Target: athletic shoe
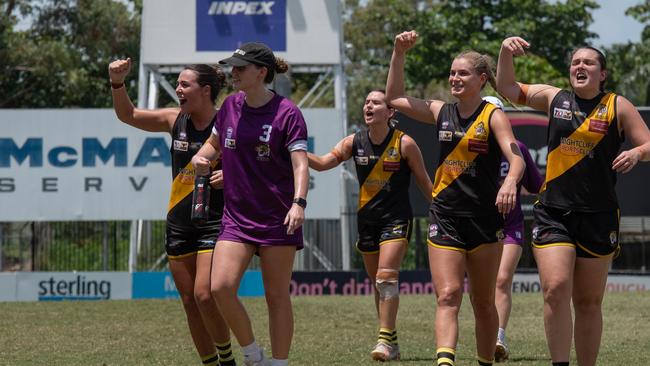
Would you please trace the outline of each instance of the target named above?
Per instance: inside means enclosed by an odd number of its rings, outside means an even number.
[[[260,350],[260,354],[261,358],[257,361],[249,360],[244,359],[244,365],[247,366],[271,366],[271,362],[267,358],[266,359],[262,350]]]
[[[509,356],[509,349],[506,343],[505,342],[497,341],[495,351],[495,362],[503,362],[507,360]]]
[[[378,361],[400,361],[400,353],[398,345],[391,345],[381,342],[379,342],[375,347],[371,353],[372,359]]]

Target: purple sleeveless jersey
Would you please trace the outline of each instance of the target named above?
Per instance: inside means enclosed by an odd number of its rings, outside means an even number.
[[[222,222],[223,230],[219,239],[263,246],[284,245],[295,245],[300,249],[303,245],[302,228],[296,230],[293,235],[286,235],[287,228],[283,223],[292,203],[294,195],[294,174],[289,151],[306,150],[307,144],[307,131],[304,119],[299,109],[289,100],[276,94],[266,105],[258,108],[249,107],[245,102],[245,94],[241,92],[225,98],[212,131],[218,138],[221,145],[224,180],[224,212]]]
[[[504,225],[504,244],[523,244],[524,217],[521,207],[520,193],[522,185],[529,192],[537,194],[543,182],[540,174],[526,146],[518,140],[517,143],[524,159],[526,166],[523,176],[517,186],[517,203],[514,209],[505,216]],[[504,158],[502,158],[500,173],[501,181],[505,178],[509,171],[509,162]]]

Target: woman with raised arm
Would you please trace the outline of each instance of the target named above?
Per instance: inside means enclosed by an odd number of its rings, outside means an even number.
[[[110,63],[109,70],[114,108],[118,118],[123,122],[145,131],[170,133],[172,140],[171,154],[173,180],[166,222],[166,251],[169,261],[169,267],[183,304],[192,338],[204,365],[235,365],[230,343],[230,332],[210,293],[210,276],[212,264],[212,254],[221,225],[223,206],[223,182],[221,169],[214,169],[210,177],[211,190],[209,219],[204,225],[191,222],[192,193],[194,189],[195,171],[189,161],[208,138],[217,112],[214,103],[225,82],[225,75],[220,68],[202,64],[191,65],[184,68],[178,76],[176,91],[181,107],[150,110],[135,108],[128,96],[124,81],[130,70],[131,59],[117,60]]]
[[[538,268],[544,297],[544,321],[547,341],[553,365],[568,365],[572,340],[574,336],[578,365],[596,365],[602,331],[602,304],[609,267],[613,257],[618,252],[619,210],[615,190],[616,172],[627,173],[640,161],[650,161],[650,131],[633,105],[623,97],[603,90],[608,74],[603,52],[593,47],[578,47],[572,52],[569,73],[571,90],[563,90],[554,86],[541,84],[527,85],[516,81],[513,57],[524,55],[529,43],[520,37],[510,37],[503,41],[499,56],[497,82],[499,92],[509,99],[547,113],[549,118],[547,168],[538,203],[534,206],[533,251]],[[624,136],[629,137],[635,147],[626,151],[619,152]],[[572,320],[571,301],[575,311],[575,324]]]
[[[215,247],[212,276],[212,293],[243,350],[245,365],[287,366],[293,333],[293,315],[289,292],[289,287],[296,250],[303,247],[302,229],[308,184],[307,137],[306,125],[300,110],[289,100],[266,88],[266,84],[272,82],[276,73],[285,73],[289,68],[284,60],[277,58],[269,47],[261,43],[245,43],[232,56],[219,62],[232,66],[233,85],[239,92],[226,98],[219,112],[209,140],[191,161],[199,173],[207,172],[211,162],[221,154],[224,174],[224,202],[223,230]],[[269,319],[269,328],[273,360],[268,360],[255,340],[249,316],[236,294],[244,272],[255,254],[259,254]]]
[[[452,95],[458,100],[454,104],[436,100],[424,100],[404,95],[404,64],[407,51],[414,46],[418,36],[414,30],[396,35],[386,89],[386,101],[402,113],[424,123],[436,124],[440,156],[433,185],[428,244],[429,263],[437,300],[435,324],[437,365],[454,366],[458,334],[458,316],[463,294],[464,276],[467,271],[470,285],[470,296],[474,312],[478,361],[479,365],[492,365],[498,326],[498,317],[495,305],[495,285],[502,249],[503,215],[511,211],[516,202],[517,184],[523,173],[524,163],[513,135],[509,121],[503,112],[492,104],[482,100],[481,91],[489,81],[493,86],[494,78],[489,57],[472,51],[463,52],[454,59],[450,69],[449,80]],[[500,187],[499,168],[502,154],[508,161],[511,169]]]
[[[309,167],[319,171],[328,170],[353,157],[360,186],[359,205],[357,217],[358,233],[357,250],[362,254],[365,268],[370,279],[375,285],[375,300],[379,321],[379,334],[377,343],[371,354],[372,359],[380,361],[400,360],[400,351],[397,339],[396,322],[399,304],[399,270],[410,238],[413,217],[409,199],[409,191],[411,172],[415,176],[417,184],[429,202],[432,189],[432,184],[426,172],[421,152],[412,138],[390,125],[395,110],[385,103],[385,90],[373,90],[367,96],[363,108],[365,122],[368,128],[346,137],[342,140],[327,154],[320,156],[308,153]]]

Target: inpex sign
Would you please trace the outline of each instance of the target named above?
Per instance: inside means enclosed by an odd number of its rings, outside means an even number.
[[[287,47],[286,0],[264,1],[234,1],[212,0],[196,0],[196,51],[231,51],[237,48],[244,42],[256,41],[265,43],[275,51],[286,51]]]

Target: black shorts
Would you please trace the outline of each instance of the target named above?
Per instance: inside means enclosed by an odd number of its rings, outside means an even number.
[[[576,257],[593,258],[604,257],[616,253],[619,249],[619,210],[615,210],[599,212],[578,212],[546,206],[538,202],[534,206],[533,210],[534,216],[533,231],[532,235],[534,248],[542,248],[556,246],[568,246],[576,248]]]
[[[455,216],[443,214],[431,209],[429,211],[430,221],[428,239],[428,244],[434,247],[468,252],[474,251],[483,244],[494,243],[503,240],[503,217],[499,214],[485,216],[467,217]]]
[[[397,218],[388,220],[376,221],[366,220],[361,217],[358,221],[358,240],[355,246],[359,252],[366,254],[379,253],[379,246],[386,242],[395,240],[404,239],[408,242],[410,240],[412,225],[412,218]]]
[[[210,252],[214,250],[216,241],[220,232],[220,225],[217,225],[199,229],[193,228],[180,228],[167,224],[166,229],[166,242],[165,249],[169,259],[177,259],[198,253],[205,252]]]

